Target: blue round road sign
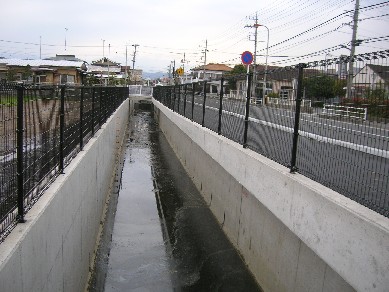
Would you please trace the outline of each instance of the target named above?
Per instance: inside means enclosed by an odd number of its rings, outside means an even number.
[[[253,61],[253,56],[251,52],[247,51],[246,51],[242,53],[241,58],[243,64],[248,65],[252,63]]]

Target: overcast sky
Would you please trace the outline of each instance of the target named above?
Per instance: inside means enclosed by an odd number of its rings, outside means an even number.
[[[80,58],[89,62],[99,59],[104,55],[117,62],[126,64],[126,45],[128,66],[132,66],[134,48],[132,44],[138,44],[135,67],[148,72],[165,71],[174,59],[178,68],[185,56],[185,70],[203,64],[206,39],[208,43],[207,63],[223,63],[231,66],[240,63],[240,54],[246,50],[254,52],[254,28],[244,27],[253,24],[256,13],[259,23],[269,27],[269,63],[282,65],[295,64],[306,60],[295,57],[315,53],[310,59],[320,60],[342,54],[349,54],[349,50],[335,47],[341,44],[347,45],[351,40],[353,12],[346,12],[354,9],[355,1],[347,0],[264,0],[260,1],[246,0],[198,0],[194,1],[178,0],[150,0],[146,1],[122,0],[69,0],[65,1],[49,0],[1,0],[0,37],[0,57],[11,58],[28,58],[35,59],[51,57],[57,54],[73,54]],[[358,39],[369,40],[357,48],[357,53],[369,52],[389,49],[388,35],[389,9],[388,1],[370,0],[360,0]],[[257,63],[264,63],[267,43],[267,28],[258,27]]]

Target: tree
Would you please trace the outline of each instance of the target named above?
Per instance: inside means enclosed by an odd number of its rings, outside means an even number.
[[[31,69],[31,66],[28,64],[24,69],[22,73],[22,80],[28,80],[31,76],[32,78],[33,73]]]
[[[247,71],[244,65],[240,64],[239,65],[235,65],[233,69],[227,74],[226,73],[226,77],[228,80],[228,89],[232,90],[236,90],[236,83],[240,75],[246,74],[246,70]]]
[[[344,79],[339,79],[335,81],[334,88],[334,95],[338,97],[344,97],[346,93],[346,91],[345,89],[347,85],[347,81]]]
[[[7,81],[10,82],[16,81],[17,78],[16,77],[17,71],[14,69],[9,69],[7,73]]]
[[[374,102],[375,101],[382,101],[387,99],[387,94],[384,88],[375,88],[373,89],[369,89],[367,92],[366,96],[369,100]]]
[[[310,77],[303,80],[303,85],[305,89],[306,98],[321,100],[327,99],[335,97],[335,80],[333,77],[325,75],[319,75],[311,77]]]

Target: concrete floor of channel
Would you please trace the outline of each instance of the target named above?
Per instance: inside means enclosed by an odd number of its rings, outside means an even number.
[[[129,135],[121,164],[117,173],[118,188],[112,196],[108,209],[108,213],[97,258],[96,266],[88,291],[227,291],[262,291],[245,265],[242,259],[224,234],[220,226],[205,203],[201,195],[187,174],[163,135],[159,130],[152,117],[152,111],[137,110],[130,119]]]

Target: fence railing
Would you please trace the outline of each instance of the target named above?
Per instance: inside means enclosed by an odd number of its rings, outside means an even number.
[[[265,102],[251,103],[251,73],[241,77],[249,79],[245,100],[230,99],[228,94],[224,94],[230,82],[227,76],[221,79],[217,98],[211,96],[207,91],[207,82],[161,87],[154,88],[154,98],[172,110],[195,122],[243,145],[289,168],[291,172],[298,172],[389,218],[389,103],[387,79],[383,78],[382,82],[372,84],[371,75],[363,74],[354,80],[353,87],[358,89],[347,95],[344,76],[334,75],[340,62],[335,62],[332,68],[329,63],[318,62],[317,64],[302,64],[295,66],[275,69],[267,72],[267,80],[276,88],[280,81],[285,87],[285,80],[290,80],[290,87],[293,87],[293,99],[276,102],[265,97]],[[359,73],[367,67],[384,71],[387,60],[385,56],[378,58],[365,59],[358,63],[354,59],[354,66],[360,68]],[[323,115],[323,111],[329,108],[328,104],[347,107],[349,114],[335,115]],[[364,118],[354,118],[350,113],[350,108],[363,108],[367,113]],[[257,80],[261,80],[264,72],[258,72]]]
[[[129,94],[131,95],[148,96],[152,96],[153,89],[154,88],[150,86],[138,85],[130,85],[128,86],[129,90]]]
[[[74,156],[78,153],[101,126],[128,96],[128,87],[89,87],[41,86],[37,87],[14,84],[0,83],[0,180],[1,184],[0,193],[0,243],[17,222],[23,222],[25,214],[38,199],[54,179],[63,172]]]
[[[367,108],[354,107],[350,106],[345,106],[330,104],[324,104],[323,107],[322,114],[325,115],[336,117],[340,117],[353,118],[366,120],[367,118]]]

